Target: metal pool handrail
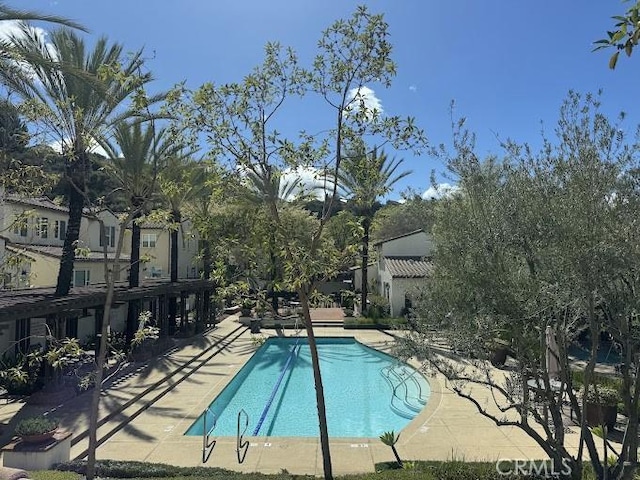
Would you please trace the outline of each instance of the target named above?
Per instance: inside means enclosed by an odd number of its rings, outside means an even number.
[[[413,376],[419,372],[416,370],[409,374],[404,371],[400,374],[396,371],[396,367],[401,365],[390,365],[381,369],[380,372],[384,378],[388,381],[392,389],[392,404],[394,397],[404,402],[407,407],[418,412],[419,408],[413,406],[409,398],[409,390],[407,386],[407,381],[411,379],[416,387],[417,389],[417,401],[422,405],[426,404],[426,399],[423,398],[422,386],[421,386],[420,382]],[[398,389],[404,385],[404,400],[397,393]],[[399,382],[395,385],[391,378],[392,374]]]
[[[296,350],[298,348],[299,340],[301,339],[298,338],[295,345],[290,352],[286,362],[283,368],[280,373],[278,378],[273,388],[270,396],[264,408],[257,424],[253,432],[253,436],[257,435],[264,421],[273,401],[285,374],[289,367],[291,363]]]
[[[410,378],[413,382],[416,386],[418,390],[417,400],[421,403],[423,402],[422,387],[419,381],[413,377],[419,372],[415,370],[406,376],[395,374],[402,380],[394,389],[394,394],[397,389],[401,386],[405,384]],[[405,392],[405,402],[408,398],[408,390],[406,387]],[[407,372],[403,372],[403,374]]]
[[[206,463],[210,456],[217,441],[215,440],[210,441],[210,436],[216,426],[217,422],[215,414],[207,406],[203,413],[203,438],[202,459],[202,463]],[[210,413],[213,419],[213,424],[211,428],[207,430],[207,414]]]
[[[238,462],[242,464],[246,456],[249,446],[249,441],[244,441],[244,435],[248,427],[249,417],[245,410],[241,409],[238,413],[237,422],[237,440],[236,449]],[[245,424],[242,433],[240,431],[240,426],[242,414],[244,414]]]

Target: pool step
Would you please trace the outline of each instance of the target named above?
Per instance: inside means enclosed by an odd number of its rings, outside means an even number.
[[[393,410],[398,414],[406,418],[412,418],[422,410],[427,401],[427,397],[416,377],[419,373],[403,365],[393,365],[388,367],[384,367],[380,372],[390,385],[392,389],[392,394],[390,403]]]

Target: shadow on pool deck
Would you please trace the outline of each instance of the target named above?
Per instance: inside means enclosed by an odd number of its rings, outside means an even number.
[[[120,429],[97,450],[98,458],[158,462],[187,466],[202,465],[202,438],[184,436],[184,432],[235,375],[256,350],[248,329],[235,340],[224,344],[217,355],[197,368],[199,361],[175,374],[182,365],[204,352],[214,342],[238,329],[237,316],[230,316],[200,340],[185,345],[168,356],[155,358],[140,374],[130,375],[104,394],[101,404],[101,418],[115,411],[128,401],[170,374],[160,388],[172,385],[172,389],[153,403],[146,397],[118,413],[98,431],[100,438],[116,427]],[[444,388],[444,381],[438,377],[428,377],[431,387],[431,397],[425,408],[402,430],[398,448],[400,455],[405,459],[444,460],[454,458],[494,460],[501,458],[543,458],[542,451],[533,440],[516,429],[498,427],[478,414],[470,403]],[[322,475],[322,462],[319,443],[316,438],[268,437],[249,437],[250,445],[245,462],[238,465],[235,437],[220,437],[207,464],[242,471],[279,472],[284,469],[297,474]],[[333,438],[330,444],[335,475],[372,471],[376,462],[393,460],[393,452],[377,438]],[[77,435],[87,429],[89,395],[82,395],[74,402],[58,407],[53,414],[61,419],[62,427],[70,429]],[[394,339],[379,331],[316,327],[316,336],[347,336],[384,351],[389,351]],[[34,412],[35,407],[11,404],[7,406],[0,405],[0,422],[7,423],[6,419],[21,409],[28,413]],[[338,309],[318,309],[314,316],[338,315],[343,313]],[[87,449],[86,439],[72,447],[72,457]],[[567,436],[571,448],[578,443],[578,434]],[[315,408],[309,406],[309,415],[316,416]],[[276,333],[264,329],[263,334]],[[486,396],[479,392],[482,401]]]

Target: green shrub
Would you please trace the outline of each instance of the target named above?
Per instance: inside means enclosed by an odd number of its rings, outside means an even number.
[[[505,475],[497,472],[495,462],[467,462],[456,460],[444,461],[446,462],[430,461],[417,461],[411,462],[411,469],[398,469],[396,462],[385,462],[376,464],[376,476],[371,478],[400,480],[414,478],[419,478],[425,480],[510,480],[520,478],[513,475]]]
[[[618,390],[602,385],[591,385],[586,394],[587,402],[589,403],[610,406],[616,406],[620,400],[620,396]],[[583,395],[585,394],[583,388]]]
[[[0,360],[0,387],[4,388],[10,395],[28,395],[40,389],[42,384],[39,378],[40,367],[42,360],[42,354],[37,350],[26,355],[20,353],[14,356],[10,356],[5,353]]]
[[[369,306],[367,307],[365,316],[374,319],[380,319],[389,317],[390,313],[390,306],[388,300],[384,297],[380,295],[373,294],[369,296]]]
[[[281,480],[305,479],[316,480],[315,476],[306,476],[292,475],[284,471],[279,474],[243,473],[216,467],[180,467],[171,465],[133,461],[96,460],[96,476],[104,478],[165,478],[170,477],[176,480],[184,478],[192,478],[196,480]],[[61,472],[75,472],[74,474],[84,475],[86,471],[86,461],[72,461],[56,465],[56,469]],[[54,476],[51,480],[75,480],[71,477],[60,477]],[[50,480],[46,476],[40,476],[35,480]],[[354,480],[359,477],[353,477]]]
[[[246,298],[242,301],[241,305],[241,309],[245,310],[249,310],[253,309],[256,303],[254,300],[247,298]]]
[[[341,290],[340,294],[341,298],[341,307],[353,310],[354,306],[355,298],[356,294],[354,291],[350,290]]]
[[[408,321],[404,318],[395,318],[375,319],[367,317],[359,317],[353,318],[349,317],[344,319],[344,328],[350,329],[348,328],[356,329],[360,328],[365,329],[369,328],[376,329],[382,328],[387,329],[397,328],[402,329],[406,328]]]
[[[59,423],[57,420],[49,417],[40,416],[38,417],[29,417],[18,422],[14,433],[19,436],[23,436],[38,435],[48,433],[54,430],[58,427]]]
[[[613,376],[599,373],[594,373],[592,376],[592,384],[600,385],[614,389],[617,391],[620,391],[622,386],[622,379],[618,377]],[[572,372],[572,379],[574,388],[579,389],[584,385],[584,370],[576,370]]]

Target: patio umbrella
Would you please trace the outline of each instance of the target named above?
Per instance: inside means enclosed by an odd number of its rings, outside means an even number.
[[[546,355],[546,368],[550,379],[556,379],[560,377],[559,351],[554,332],[551,326],[547,326],[545,331]]]

